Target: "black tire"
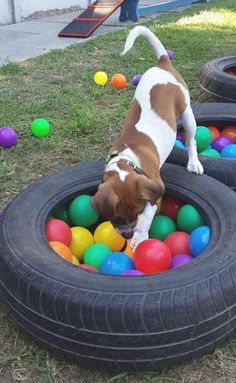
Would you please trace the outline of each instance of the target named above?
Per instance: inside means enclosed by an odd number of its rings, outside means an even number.
[[[167,192],[178,196],[198,207],[212,230],[211,240],[205,252],[190,264],[179,269],[156,275],[129,278],[107,276],[100,273],[92,273],[79,269],[56,256],[47,244],[44,234],[45,221],[54,208],[81,193],[94,193],[100,180],[103,168],[103,162],[96,162],[69,168],[42,179],[19,194],[4,211],[0,221],[0,267],[1,297],[15,323],[27,334],[46,349],[71,361],[77,362],[90,368],[99,368],[114,371],[157,371],[184,362],[191,361],[213,350],[224,342],[234,332],[236,323],[236,259],[235,255],[236,243],[236,215],[231,213],[236,211],[236,195],[224,185],[209,177],[188,174],[184,168],[165,163],[162,173]]]
[[[210,61],[203,65],[200,76],[199,84],[200,90],[197,98],[197,102],[214,102],[231,103],[236,102],[236,76],[230,74],[226,72],[226,70],[232,68],[236,69],[236,56],[227,57],[219,58]]]
[[[198,125],[204,125],[211,124],[217,127],[221,130],[225,125],[236,124],[236,104],[218,103],[207,103],[205,104],[193,104],[192,107],[196,121]],[[199,154],[199,158],[204,168],[204,173],[221,181],[236,191],[236,159],[215,158],[204,156]],[[174,147],[167,160],[167,162],[187,167],[188,159],[187,151]],[[181,129],[181,122],[179,119],[176,126]]]

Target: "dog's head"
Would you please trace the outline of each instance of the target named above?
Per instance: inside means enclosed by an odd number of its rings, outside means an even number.
[[[106,172],[104,176],[104,182],[99,186],[98,190],[92,199],[92,205],[99,215],[105,219],[111,221],[116,230],[125,238],[128,239],[132,238],[139,214],[143,211],[146,201],[150,201],[154,205],[164,192],[164,187],[162,183],[154,182],[144,175],[138,174],[132,169],[122,182],[121,180],[116,172]]]

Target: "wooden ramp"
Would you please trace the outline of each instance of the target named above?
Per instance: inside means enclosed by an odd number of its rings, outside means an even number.
[[[99,0],[94,3],[88,6],[88,8],[77,17],[60,32],[59,32],[58,36],[63,37],[75,37],[86,38],[90,36],[114,11],[122,4],[124,0]]]

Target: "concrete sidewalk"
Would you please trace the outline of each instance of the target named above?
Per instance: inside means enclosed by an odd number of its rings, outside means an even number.
[[[100,35],[124,28],[130,25],[136,25],[133,23],[119,23],[119,9],[117,9],[88,39],[78,38],[68,38],[58,37],[58,33],[81,12],[69,13],[57,16],[46,17],[42,19],[37,19],[26,21],[21,23],[8,25],[4,26],[0,26],[0,66],[11,62],[22,61],[26,59],[44,54],[54,49],[62,49],[73,44],[84,43]],[[141,0],[139,6],[140,7],[150,5],[158,2],[155,0]],[[148,19],[147,15],[144,19]]]

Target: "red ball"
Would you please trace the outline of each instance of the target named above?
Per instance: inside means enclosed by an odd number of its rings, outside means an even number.
[[[142,271],[146,274],[150,274],[163,272],[170,268],[172,258],[171,253],[169,249],[166,244],[159,240],[155,239],[147,239],[140,243],[136,248],[134,254],[134,260],[135,266],[137,270]]]
[[[94,267],[90,265],[86,264],[80,264],[79,267],[85,270],[93,272],[97,272],[98,270]]]
[[[184,203],[182,200],[175,196],[168,195],[170,196],[167,196],[162,200],[161,213],[168,216],[174,220],[175,222],[179,210],[182,206]]]
[[[61,220],[52,218],[46,224],[45,231],[46,237],[48,241],[57,241],[63,243],[68,246],[70,246],[72,238],[72,233],[70,228],[68,224]]]
[[[171,253],[172,257],[173,257],[179,254],[186,254],[191,255],[191,252],[189,246],[189,239],[190,235],[185,232],[181,231],[177,231],[170,234],[165,238],[164,242],[168,247]]]

